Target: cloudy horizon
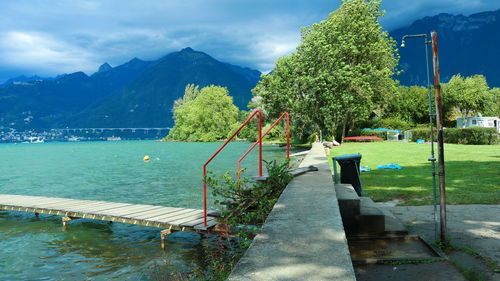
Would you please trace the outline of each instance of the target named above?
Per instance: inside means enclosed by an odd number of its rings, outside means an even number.
[[[89,75],[95,72],[102,63],[107,62],[114,67],[124,63],[135,57],[145,60],[155,60],[166,54],[188,47],[204,52],[222,61],[266,72],[273,68],[276,58],[292,53],[300,40],[300,28],[323,20],[340,5],[340,1],[313,0],[309,1],[218,0],[196,1],[149,1],[147,5],[138,1],[86,1],[82,0],[68,1],[59,0],[50,2],[50,6],[44,1],[39,0],[33,1],[21,0],[0,2],[2,12],[0,38],[0,83],[20,75],[50,77],[65,73],[83,71]],[[468,15],[479,12],[500,9],[500,4],[485,0],[424,0],[411,2],[392,0],[385,0],[381,7],[388,12],[380,21],[385,30],[391,30],[409,25],[416,19],[441,13],[461,14]]]

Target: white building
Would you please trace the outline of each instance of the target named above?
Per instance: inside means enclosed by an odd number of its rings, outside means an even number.
[[[465,125],[464,122],[464,118],[459,117],[461,118],[457,118],[457,128],[468,127],[479,127],[492,128],[496,128],[497,132],[500,132],[500,118],[496,117],[466,117],[465,120]]]

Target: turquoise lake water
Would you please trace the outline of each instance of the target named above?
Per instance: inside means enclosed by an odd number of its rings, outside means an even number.
[[[115,142],[91,142],[24,144],[0,144],[0,193],[41,196],[46,196],[158,205],[201,209],[203,205],[202,196],[202,165],[222,143],[186,143],[143,141],[119,141]],[[31,213],[0,211],[0,280],[147,280],[154,279],[151,274],[165,259],[178,271],[204,261],[204,249],[210,240],[201,240],[197,233],[177,232],[167,237],[167,250],[160,250],[160,229],[155,228],[87,220],[71,221],[67,229],[62,229],[61,218],[57,216],[41,215],[38,219]],[[249,143],[232,143],[208,166],[210,171],[218,173],[236,169],[236,161],[250,145]],[[275,146],[264,146],[264,160],[283,159],[286,149]],[[248,168],[247,175],[254,176],[257,170],[257,148],[243,161],[243,167]],[[144,155],[149,155],[152,161],[146,162],[142,161]]]

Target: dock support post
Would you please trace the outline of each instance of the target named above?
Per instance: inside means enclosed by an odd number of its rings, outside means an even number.
[[[75,219],[75,218],[67,216],[66,216],[62,217],[63,228],[64,227],[68,226],[67,225],[67,222],[71,220]]]
[[[172,225],[169,229],[162,230],[161,233],[161,248],[164,249],[166,248],[166,236],[176,231],[172,229]]]

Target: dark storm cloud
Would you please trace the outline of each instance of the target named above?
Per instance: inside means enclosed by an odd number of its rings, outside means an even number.
[[[135,1],[109,0],[105,1],[61,0],[43,1],[16,0],[0,2],[0,27],[0,81],[19,74],[47,76],[82,70],[90,74],[101,64],[106,61],[113,65],[121,64],[135,57],[143,59],[155,59],[165,54],[188,46],[208,53],[221,60],[266,71],[272,69],[275,59],[292,52],[300,39],[300,28],[325,19],[330,12],[338,8],[340,1],[334,0],[288,1],[246,0],[168,1],[161,0]],[[423,16],[445,12],[466,14],[500,8],[500,1],[474,0],[417,0],[411,1],[385,0],[382,7],[388,12],[381,22],[386,29],[393,29]]]

